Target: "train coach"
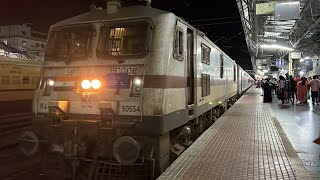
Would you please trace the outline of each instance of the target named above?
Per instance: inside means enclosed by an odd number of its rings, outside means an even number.
[[[38,84],[40,77],[40,69],[42,64],[39,60],[11,58],[3,56],[0,56],[0,114],[4,114],[22,112],[32,112],[32,104],[33,94]]]
[[[51,26],[46,51],[41,82],[34,98],[34,108],[35,116],[33,132],[26,133],[37,142],[46,142],[44,146],[35,142],[33,148],[25,149],[31,156],[40,151],[55,155],[65,164],[62,175],[76,179],[96,177],[102,179],[114,178],[133,179],[147,178],[154,179],[169,166],[171,162],[175,159],[229,107],[236,101],[238,96],[248,89],[252,83],[252,78],[234,61],[201,32],[173,13],[153,8],[147,5],[138,5],[119,8],[121,3],[110,1],[107,10],[94,10],[59,22]]]

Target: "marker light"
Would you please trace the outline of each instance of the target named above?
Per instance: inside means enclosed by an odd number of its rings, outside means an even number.
[[[139,86],[140,86],[142,81],[141,80],[140,78],[136,78],[135,80],[134,78],[134,85]]]
[[[91,87],[94,89],[99,89],[101,86],[101,82],[99,80],[95,79],[91,81]]]
[[[131,84],[131,91],[130,96],[134,96],[137,97],[141,95],[142,89],[143,81],[141,77],[142,76],[137,76],[133,77]]]
[[[86,90],[90,88],[91,86],[91,84],[89,80],[83,80],[81,84],[82,88]]]
[[[54,86],[55,83],[54,80],[50,79],[47,80],[47,85],[50,87]]]

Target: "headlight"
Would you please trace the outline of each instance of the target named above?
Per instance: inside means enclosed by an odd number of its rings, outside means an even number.
[[[140,86],[142,82],[142,80],[141,79],[137,77],[137,79],[136,77],[133,81],[135,82],[133,82],[135,86]]]
[[[48,79],[47,82],[47,86],[51,87],[54,86],[55,82],[54,80],[50,79]]]
[[[81,84],[81,87],[86,90],[90,88],[91,86],[91,84],[89,80],[83,80]]]
[[[91,81],[91,87],[94,89],[99,89],[101,86],[101,82],[99,80],[95,79]]]
[[[132,96],[136,97],[141,95],[141,93],[143,85],[143,81],[141,76],[137,76],[133,77],[131,84],[131,91],[130,96]]]

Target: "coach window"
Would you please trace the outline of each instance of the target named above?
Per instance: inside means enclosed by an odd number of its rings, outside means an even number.
[[[2,76],[1,80],[1,84],[5,85],[9,85],[10,83],[10,76]]]
[[[210,75],[208,74],[201,74],[201,83],[202,93],[202,97],[204,97],[210,95]]]
[[[184,45],[183,43],[183,39],[184,35],[182,30],[178,28],[176,30],[174,45],[174,57],[175,59],[183,61],[182,60],[184,59],[183,52]]]
[[[223,78],[224,76],[224,61],[223,54],[220,54],[220,78]]]
[[[36,76],[33,76],[32,79],[32,84],[38,84],[40,78]]]
[[[211,49],[209,47],[202,43],[201,46],[201,55],[202,63],[207,64],[209,65],[210,63],[210,55]]]
[[[23,84],[29,84],[29,77],[28,76],[24,76],[22,80]]]
[[[13,76],[12,79],[12,84],[20,84],[20,76]]]

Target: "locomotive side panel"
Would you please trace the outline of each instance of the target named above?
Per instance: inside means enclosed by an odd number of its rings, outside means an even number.
[[[225,101],[237,94],[237,79],[234,73],[235,67],[234,69],[235,64],[227,55],[211,42],[201,36],[198,36],[197,48],[197,65],[198,71],[197,75],[198,83],[197,91],[198,103],[199,106],[204,105],[210,103],[210,107],[209,105],[208,108],[216,106],[220,103]],[[203,58],[203,46],[208,46],[210,53],[210,63],[205,61]],[[210,83],[210,90],[206,90],[206,85],[207,87]]]

